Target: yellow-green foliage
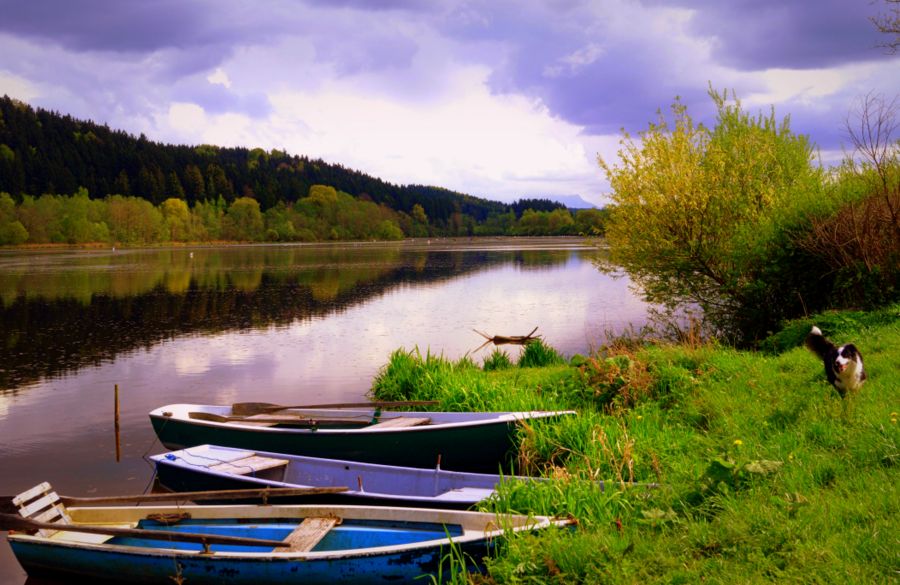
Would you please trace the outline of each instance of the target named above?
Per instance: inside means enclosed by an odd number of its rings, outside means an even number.
[[[261,239],[263,232],[263,218],[259,204],[256,200],[248,197],[241,197],[234,200],[228,208],[223,221],[223,235],[228,239],[243,241],[250,241]]]
[[[0,245],[15,245],[20,244],[27,240],[28,236],[27,230],[17,218],[15,211],[15,204],[9,193],[0,193]]]
[[[72,196],[46,194],[36,198],[26,195],[18,206],[8,194],[0,194],[0,245],[61,243],[68,244],[105,243],[139,245],[172,241],[179,242],[227,240],[238,241],[261,241],[372,240],[401,240],[408,234],[428,235],[428,219],[420,205],[412,217],[371,201],[357,198],[324,185],[312,185],[308,196],[291,205],[281,202],[262,213],[259,202],[251,197],[239,197],[228,203],[219,186],[215,198],[196,201],[192,207],[181,197],[168,197],[157,207],[141,197],[114,195],[101,199],[90,199],[86,190],[82,189]],[[262,153],[251,153],[250,163],[261,160]],[[193,191],[202,191],[202,181],[192,187]],[[189,171],[188,178],[197,174]]]
[[[807,207],[815,203],[821,184],[820,172],[813,165],[813,151],[805,137],[791,133],[787,119],[779,123],[773,114],[752,116],[742,110],[740,102],[713,91],[709,92],[719,113],[713,129],[694,122],[684,105],[677,101],[672,107],[672,122],[662,116],[635,140],[625,135],[616,165],[599,159],[612,187],[612,208],[606,231],[612,266],[625,268],[650,300],[670,306],[700,304],[707,317],[721,325],[737,311],[759,302],[760,272],[770,264],[769,249],[780,232],[803,220]]]

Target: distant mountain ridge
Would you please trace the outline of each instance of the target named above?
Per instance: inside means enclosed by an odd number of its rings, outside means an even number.
[[[597,208],[598,206],[586,200],[580,195],[549,195],[547,198],[564,206],[569,209],[584,209]]]

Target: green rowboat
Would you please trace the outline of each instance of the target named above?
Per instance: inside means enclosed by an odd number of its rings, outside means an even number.
[[[516,457],[516,432],[522,423],[573,415],[574,411],[477,412],[406,412],[369,409],[311,409],[289,408],[274,413],[249,416],[235,415],[230,405],[169,404],[151,411],[149,415],[155,431],[163,445],[173,450],[208,444],[289,454],[411,467],[433,468],[437,465],[451,470],[495,473],[508,472]]]

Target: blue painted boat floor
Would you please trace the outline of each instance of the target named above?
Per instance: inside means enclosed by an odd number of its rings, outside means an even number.
[[[329,531],[323,539],[313,548],[312,552],[347,550],[414,543],[441,538],[462,536],[461,526],[430,523],[348,520]],[[187,533],[283,540],[300,524],[296,519],[275,519],[263,521],[239,522],[227,519],[207,520],[184,520],[175,525],[167,525],[144,519],[137,525],[140,529],[166,532]],[[201,550],[202,546],[197,543],[144,539],[129,537],[113,537],[106,544],[150,548],[168,548],[182,550]],[[276,552],[284,549],[235,545],[212,545],[210,550],[224,552]]]

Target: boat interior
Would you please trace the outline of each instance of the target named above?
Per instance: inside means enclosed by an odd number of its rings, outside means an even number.
[[[216,552],[322,552],[399,545],[453,537],[496,529],[493,515],[468,513],[433,511],[396,508],[291,506],[172,506],[66,507],[64,500],[45,482],[13,498],[13,504],[18,508],[24,527],[10,533],[11,538],[37,538],[40,542],[85,545],[109,545],[194,551],[210,554]]]
[[[173,452],[165,457],[181,467],[196,468],[229,475],[239,475],[268,482],[277,482],[281,484],[324,487],[347,486],[353,491],[402,496],[418,496],[453,501],[475,501],[489,497],[500,479],[499,475],[444,471],[437,467],[429,469],[400,468],[347,461],[291,456],[280,458],[277,454],[206,445]]]

